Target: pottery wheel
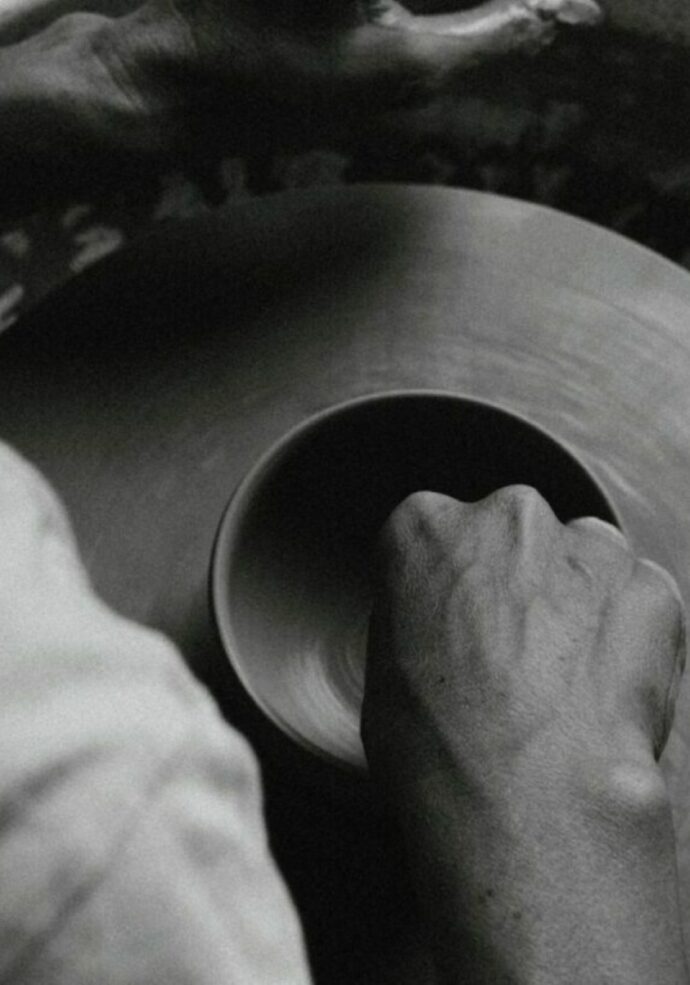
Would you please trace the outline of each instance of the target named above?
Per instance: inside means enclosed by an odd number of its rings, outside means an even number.
[[[0,438],[13,443],[42,468],[67,501],[89,569],[100,593],[122,613],[168,632],[232,717],[238,684],[229,677],[210,627],[206,594],[209,556],[218,519],[234,486],[262,450],[298,421],[329,405],[364,393],[405,388],[443,389],[493,401],[547,428],[573,450],[600,480],[638,552],[670,568],[690,601],[690,276],[661,258],[609,232],[538,206],[469,191],[387,187],[293,192],[240,205],[221,217],[172,225],[86,273],[0,338]],[[370,821],[344,829],[323,804],[306,817],[283,766],[266,765],[273,843],[303,914],[319,982],[409,980],[377,954],[393,951],[411,969],[396,937],[369,939],[365,928],[331,913],[344,886],[350,909],[384,908],[385,883],[356,895],[354,882],[367,883],[373,856],[362,847]],[[665,762],[675,807],[686,926],[690,929],[690,686],[686,680]],[[237,712],[262,752],[261,725]],[[317,859],[321,879],[311,871],[305,859]]]

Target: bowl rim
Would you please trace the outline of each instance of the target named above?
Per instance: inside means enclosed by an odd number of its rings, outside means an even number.
[[[221,514],[212,548],[209,575],[209,588],[211,614],[225,655],[241,685],[254,703],[273,725],[300,747],[345,770],[362,774],[366,767],[332,753],[306,737],[267,702],[251,681],[233,628],[229,604],[224,601],[227,572],[231,555],[231,546],[256,489],[267,472],[276,465],[289,449],[309,432],[330,419],[365,405],[410,398],[433,398],[481,406],[512,418],[552,442],[571,459],[596,488],[619,528],[626,535],[626,530],[619,512],[601,482],[568,444],[540,424],[498,402],[455,391],[433,388],[397,388],[392,390],[374,391],[343,400],[317,411],[295,424],[269,445],[255,460],[235,487]]]

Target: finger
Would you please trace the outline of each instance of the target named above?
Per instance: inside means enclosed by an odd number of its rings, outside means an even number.
[[[562,526],[549,504],[537,490],[527,485],[516,484],[499,489],[474,505],[475,509],[484,514],[489,522],[501,536],[509,538],[511,545],[523,546],[529,543],[539,543],[546,549],[550,549],[555,536],[559,536]]]
[[[461,513],[469,507],[452,497],[429,491],[422,491],[410,495],[395,508],[382,528],[378,539],[378,552],[381,571],[386,579],[405,568],[414,554],[425,559],[430,550],[445,550],[457,538],[454,533],[457,529]]]
[[[582,531],[586,534],[608,538],[622,548],[630,551],[630,546],[628,540],[619,528],[599,518],[590,516],[583,517],[570,521],[567,525],[571,530]]]
[[[667,589],[674,597],[677,601],[680,607],[684,610],[685,604],[680,589],[677,582],[670,572],[659,564],[648,558],[639,558],[638,563],[646,568],[662,581]]]
[[[667,691],[663,717],[663,725],[659,743],[657,745],[655,752],[658,760],[667,744],[675,716],[675,709],[686,665],[687,655],[687,628],[685,616],[683,617],[682,631],[679,635],[677,650],[672,672]]]
[[[433,652],[449,581],[453,579],[458,547],[465,534],[464,525],[473,507],[447,496],[431,492],[418,492],[408,497],[394,510],[381,531],[373,607],[369,624],[363,715],[364,739],[366,744],[368,708],[377,708],[379,713],[407,700],[399,689],[400,680],[415,681],[425,676],[428,658]],[[392,715],[392,723],[400,715]]]
[[[648,581],[656,593],[658,617],[663,628],[670,637],[670,644],[668,648],[671,669],[668,688],[670,693],[674,687],[674,682],[679,683],[686,664],[687,626],[686,607],[679,587],[675,579],[667,569],[649,559],[638,559],[636,566],[638,574],[644,572]]]
[[[128,8],[133,8],[137,5],[136,0],[64,0],[11,0],[11,2],[0,9],[0,46],[18,43],[26,38],[39,32],[64,15],[82,11],[91,12],[102,12],[109,15],[121,13]]]
[[[561,565],[562,574],[574,580],[574,597],[580,598],[587,607],[593,605],[604,608],[615,601],[631,582],[636,564],[636,558],[624,536],[612,526],[596,518],[588,518],[573,520],[564,527],[563,546],[564,550]]]
[[[535,515],[549,521],[558,523],[554,513],[549,504],[536,488],[525,484],[516,483],[496,490],[477,502],[475,506],[506,511],[519,517],[526,515]]]
[[[570,521],[565,527],[566,559],[572,568],[585,575],[588,581],[602,591],[615,591],[631,577],[636,561],[630,545],[624,535],[613,526],[596,517],[585,517]]]
[[[656,640],[658,650],[659,641],[670,641],[674,661],[677,656],[676,651],[684,641],[685,633],[685,606],[677,584],[669,572],[656,563],[646,559],[637,559],[634,566],[633,579],[634,599],[639,613],[646,612],[645,626],[651,641]]]
[[[374,560],[374,603],[370,629],[370,652],[385,662],[393,653],[413,651],[424,652],[427,647],[419,642],[429,629],[427,617],[430,611],[435,611],[444,595],[448,581],[452,577],[461,551],[466,548],[466,533],[464,521],[471,507],[447,496],[430,492],[421,492],[409,496],[394,510],[381,530]]]
[[[666,743],[672,722],[676,697],[685,661],[685,614],[679,591],[670,575],[657,564],[644,560],[634,560],[632,572],[619,593],[611,598],[609,618],[617,636],[616,648],[625,656],[621,669],[619,691],[620,699],[630,707],[631,699],[638,709],[640,722],[651,743],[654,754],[658,760]]]

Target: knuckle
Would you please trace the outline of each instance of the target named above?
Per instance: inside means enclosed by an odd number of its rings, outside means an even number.
[[[515,484],[500,489],[490,495],[486,500],[492,500],[510,505],[514,505],[520,508],[545,502],[539,492],[534,488],[530,486],[522,484]]]
[[[684,630],[685,624],[685,608],[679,587],[671,574],[665,569],[656,563],[648,559],[637,559],[634,568],[634,582],[639,594],[658,612],[666,618],[675,620],[678,627]]]
[[[672,575],[665,569],[657,563],[645,558],[637,558],[635,565],[634,574],[638,583],[661,601],[672,600],[678,608],[682,608],[682,598],[676,582]]]
[[[397,505],[383,525],[379,537],[379,547],[385,555],[392,553],[398,554],[403,550],[421,541],[425,541],[437,537],[442,521],[450,509],[457,507],[457,502],[450,497],[430,491],[419,491],[410,495]]]
[[[511,519],[522,519],[528,516],[533,517],[554,517],[549,505],[539,492],[534,488],[526,485],[516,484],[499,489],[481,501],[481,505],[489,509],[497,510]]]
[[[624,533],[617,527],[612,524],[597,517],[590,516],[576,518],[567,525],[571,528],[593,536],[604,537],[617,544],[626,551],[630,551],[630,545]]]
[[[421,490],[413,493],[406,497],[402,502],[398,508],[407,511],[412,515],[425,516],[433,516],[437,514],[439,510],[445,510],[449,503],[456,502],[449,497],[442,494],[426,490]]]
[[[598,518],[592,517],[582,517],[567,523],[566,528],[572,537],[573,550],[581,557],[588,558],[590,562],[596,559],[605,566],[602,570],[608,570],[611,576],[623,580],[627,580],[636,563],[632,547],[623,533],[616,527]]]
[[[381,528],[379,540],[383,548],[395,546],[400,541],[405,539],[406,532],[409,527],[411,514],[418,508],[413,501],[413,497],[408,497],[396,506],[389,515]]]
[[[397,505],[390,515],[387,522],[393,531],[403,530],[420,525],[433,525],[440,514],[445,513],[449,503],[454,503],[455,501],[441,494],[429,491],[418,491],[406,497],[402,502]]]

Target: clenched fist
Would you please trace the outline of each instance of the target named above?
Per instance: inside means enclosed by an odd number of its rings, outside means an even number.
[[[443,981],[551,983],[686,982],[677,911],[673,836],[668,800],[657,760],[666,741],[685,656],[684,612],[672,578],[655,564],[635,557],[620,531],[590,517],[562,525],[538,493],[525,487],[510,487],[471,505],[429,493],[412,496],[395,511],[381,537],[381,592],[372,618],[362,732],[374,781],[385,792],[404,829],[426,910],[433,913],[433,937]]]

